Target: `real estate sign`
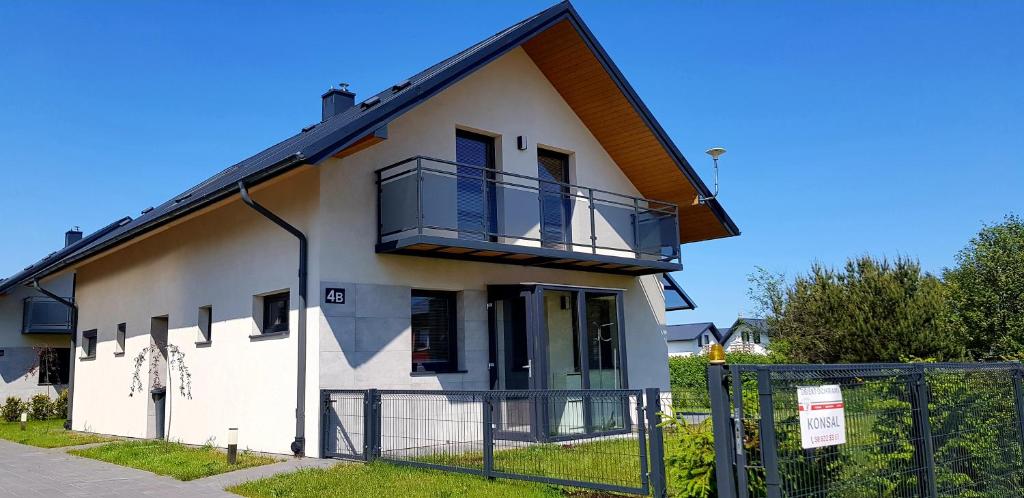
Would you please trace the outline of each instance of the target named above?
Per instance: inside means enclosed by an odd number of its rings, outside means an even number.
[[[798,387],[797,391],[802,447],[806,449],[845,444],[846,440],[844,408],[840,386],[835,385],[812,386]]]

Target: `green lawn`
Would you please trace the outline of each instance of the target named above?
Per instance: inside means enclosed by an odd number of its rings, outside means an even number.
[[[228,465],[224,451],[211,447],[193,447],[171,442],[147,440],[123,441],[80,450],[71,450],[72,454],[173,477],[180,480],[187,481],[240,469],[274,463],[278,459],[242,452],[238,453],[237,465]]]
[[[249,482],[227,490],[248,497],[318,497],[323,496],[356,497],[393,494],[400,489],[401,495],[417,498],[433,498],[467,496],[485,496],[489,498],[584,496],[588,497],[619,496],[594,491],[506,479],[489,480],[475,475],[415,468],[378,461],[370,464],[343,464],[327,469],[308,469]],[[625,486],[640,486],[638,449],[635,439],[615,439],[571,445],[539,444],[521,448],[495,452],[495,470],[528,475],[565,478],[574,476],[580,479]],[[481,452],[451,454],[416,458],[420,461],[482,470],[483,460]]]
[[[628,487],[639,487],[641,482],[638,441],[634,437],[570,444],[536,444],[514,449],[494,451],[494,467],[495,471],[555,478],[575,478],[582,481],[589,481]],[[422,461],[444,465],[482,469],[484,464],[482,452],[465,452],[417,458]]]
[[[25,432],[20,429],[20,422],[6,423],[0,423],[0,438],[22,444],[46,448],[52,448],[79,445],[98,442],[110,441],[110,439],[99,436],[68,431],[63,428],[64,420],[44,420],[42,421],[28,421]]]
[[[419,469],[380,462],[367,464],[343,464],[323,469],[303,469],[296,472],[248,482],[227,489],[233,493],[252,498],[346,497],[359,498],[367,496],[399,496],[411,498],[450,498],[468,496],[494,498],[547,498],[568,496],[566,492],[556,487],[541,484],[501,479],[493,480],[466,474]],[[595,498],[601,494],[586,494]]]

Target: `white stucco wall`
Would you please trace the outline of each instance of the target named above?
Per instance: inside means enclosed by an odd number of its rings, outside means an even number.
[[[48,347],[57,348],[70,348],[70,334],[22,334],[24,301],[26,297],[45,297],[33,289],[21,286],[10,289],[8,294],[0,296],[0,350],[4,351],[0,359],[0,401],[9,396],[15,396],[26,399],[37,393],[45,393],[54,398],[64,386],[39,385],[38,368],[38,348]],[[69,297],[73,295],[74,276],[72,272],[64,272],[40,282],[41,286],[61,296]]]
[[[321,279],[333,281],[391,285],[399,282],[410,288],[486,292],[486,285],[537,282],[626,289],[626,321],[631,385],[636,386],[667,386],[667,367],[643,361],[652,354],[664,355],[664,305],[660,286],[654,277],[637,278],[575,271],[375,254],[376,219],[368,209],[377,203],[373,171],[412,156],[420,155],[455,160],[455,129],[460,128],[495,136],[498,169],[537,176],[537,144],[572,154],[574,183],[635,196],[639,193],[525,53],[516,49],[390,123],[386,141],[354,155],[325,162],[321,169],[320,219],[324,250],[320,264]],[[376,357],[387,356],[393,347],[395,359],[371,378],[381,387],[394,385],[432,387],[449,385],[479,388],[486,386],[485,356],[468,366],[469,374],[409,379],[408,354],[397,348],[410,348],[409,330],[402,330],[403,336],[388,343]],[[529,136],[528,151],[516,149],[516,136]],[[362,365],[364,358],[348,358],[349,365]],[[477,300],[475,305],[484,306],[484,300]]]
[[[168,342],[181,349],[192,377],[191,400],[180,395],[178,372],[172,372],[168,400],[168,438],[198,444],[211,440],[223,447],[228,427],[239,427],[241,447],[286,454],[294,432],[296,353],[296,334],[254,339],[253,295],[285,289],[290,290],[292,311],[290,321],[293,333],[297,320],[297,240],[237,200],[231,204],[160,233],[79,269],[78,296],[80,307],[79,331],[98,330],[98,345],[95,359],[81,359],[82,347],[76,353],[77,363],[73,421],[76,430],[137,437],[147,437],[148,391],[129,396],[133,372],[133,358],[150,344],[150,325],[152,317],[168,316]],[[308,171],[252,195],[256,200],[311,235],[314,229],[311,221],[318,194],[315,171]],[[200,306],[213,306],[212,342],[208,345],[197,345]],[[116,356],[114,338],[118,323],[127,323],[125,355]],[[310,320],[312,337],[316,338],[316,320]],[[317,413],[313,410],[311,426],[315,427]]]

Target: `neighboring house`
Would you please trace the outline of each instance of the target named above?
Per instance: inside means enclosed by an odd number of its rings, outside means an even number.
[[[689,356],[706,352],[712,344],[720,343],[722,334],[712,322],[694,323],[668,326],[666,337],[668,356]]]
[[[73,324],[72,308],[43,293],[47,291],[67,301],[75,301],[75,276],[73,271],[67,269],[49,274],[39,284],[43,291],[30,287],[36,277],[61,259],[115,228],[115,223],[84,238],[81,231],[73,229],[65,233],[64,246],[9,278],[0,280],[0,400],[13,396],[26,399],[37,393],[45,393],[54,397],[69,384],[70,372]]]
[[[265,452],[320,455],[320,388],[468,389],[551,389],[668,388],[668,365],[650,359],[665,356],[666,301],[688,301],[680,289],[666,298],[664,273],[681,270],[680,244],[740,234],[717,200],[698,201],[708,190],[567,2],[516,24],[450,58],[362,100],[344,89],[331,89],[322,96],[322,121],[227,169],[65,256],[45,274],[75,270],[79,331],[74,373],[73,428],[132,437],[170,437],[188,443],[223,443],[228,427],[238,427],[243,447]],[[153,344],[163,359],[156,378],[142,365],[143,394],[129,395],[137,354]],[[190,396],[182,395],[179,373],[163,369],[174,348],[182,353],[191,378]]]
[[[747,352],[759,354],[767,354],[767,348],[769,340],[767,322],[763,319],[746,318],[740,317],[736,321],[722,336],[726,338],[723,343],[726,350],[730,352]]]

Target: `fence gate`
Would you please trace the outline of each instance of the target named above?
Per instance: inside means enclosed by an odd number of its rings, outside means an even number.
[[[1020,363],[984,363],[976,364],[743,365],[709,366],[709,387],[716,452],[716,482],[720,497],[1000,497],[1024,497],[1024,390],[1022,386],[1023,369]]]
[[[323,456],[370,461],[380,459],[399,464],[499,478],[514,479],[619,492],[665,496],[664,448],[660,420],[660,390],[570,390],[458,391],[370,390],[325,390],[321,392]]]

